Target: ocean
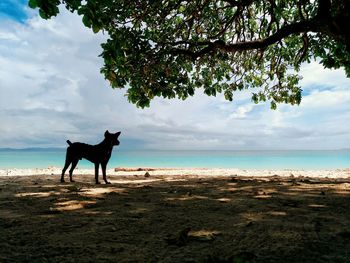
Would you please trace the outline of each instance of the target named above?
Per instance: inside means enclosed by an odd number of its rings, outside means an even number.
[[[148,150],[121,150],[115,149],[109,162],[108,168],[123,167],[157,167],[180,168],[227,168],[250,169],[334,169],[350,168],[350,150],[335,150],[323,151],[311,150],[261,151],[174,151]],[[52,166],[59,167],[63,167],[66,149],[0,149],[0,169],[19,168],[46,168]],[[83,168],[89,168],[93,169],[93,164],[83,159],[79,162],[78,167]]]

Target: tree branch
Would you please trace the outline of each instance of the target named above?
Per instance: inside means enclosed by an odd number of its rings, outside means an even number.
[[[239,42],[232,44],[227,44],[222,41],[218,41],[210,42],[206,41],[201,43],[187,43],[194,47],[194,46],[198,47],[201,45],[206,44],[206,46],[198,51],[192,51],[188,49],[174,48],[171,51],[171,53],[176,54],[181,54],[189,56],[193,59],[195,59],[209,53],[217,50],[221,50],[227,52],[233,52],[250,50],[259,49],[264,49],[269,46],[278,42],[292,34],[296,34],[308,32],[318,32],[316,25],[312,19],[307,21],[303,21],[282,27],[282,28],[270,36],[264,39],[244,42]]]

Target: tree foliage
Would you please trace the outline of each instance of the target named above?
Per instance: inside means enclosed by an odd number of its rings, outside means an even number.
[[[255,103],[262,101],[270,101],[272,109],[276,109],[276,103],[300,104],[301,98],[301,89],[298,84],[300,77],[297,73],[302,62],[315,59],[328,68],[344,68],[348,77],[350,76],[350,40],[348,28],[350,4],[349,0],[198,0],[28,0],[31,8],[39,8],[39,13],[42,18],[47,19],[58,14],[60,4],[64,4],[67,9],[82,16],[82,22],[96,33],[101,30],[108,33],[108,40],[102,44],[104,64],[101,71],[114,89],[126,87],[129,101],[141,107],[149,106],[150,101],[156,96],[185,99],[194,94],[196,89],[202,88],[205,94],[214,96],[219,92],[223,92],[227,100],[233,100],[235,90],[254,88],[252,98]]]

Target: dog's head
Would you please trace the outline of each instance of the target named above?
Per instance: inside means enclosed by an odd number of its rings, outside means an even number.
[[[106,140],[107,140],[113,145],[119,145],[120,143],[118,139],[118,138],[121,133],[121,132],[114,133],[110,133],[107,129],[104,135]]]

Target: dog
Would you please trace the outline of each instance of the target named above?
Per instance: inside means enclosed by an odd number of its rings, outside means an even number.
[[[113,147],[120,144],[118,138],[122,132],[111,133],[107,130],[104,135],[104,140],[100,143],[96,145],[91,145],[83,143],[77,142],[73,143],[67,139],[67,143],[70,145],[67,148],[65,164],[62,173],[61,178],[61,182],[65,182],[64,179],[64,174],[71,163],[71,167],[69,171],[70,182],[75,182],[72,178],[73,171],[78,163],[82,158],[86,159],[95,164],[95,178],[96,184],[100,184],[99,179],[99,165],[101,164],[103,176],[103,179],[106,184],[111,184],[107,181],[106,174],[106,170],[107,164],[111,156]]]

